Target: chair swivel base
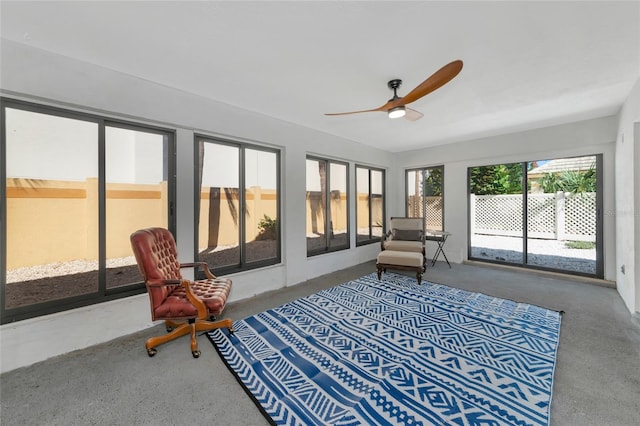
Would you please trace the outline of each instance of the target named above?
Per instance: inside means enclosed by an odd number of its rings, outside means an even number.
[[[198,348],[196,336],[196,332],[207,331],[220,328],[228,328],[230,334],[234,332],[231,319],[226,319],[214,322],[210,321],[198,320],[184,323],[179,323],[172,321],[166,321],[167,330],[172,329],[169,333],[165,335],[150,338],[146,341],[145,346],[149,357],[153,357],[157,352],[156,347],[190,333],[191,337],[191,350],[193,358],[198,358],[201,353]]]

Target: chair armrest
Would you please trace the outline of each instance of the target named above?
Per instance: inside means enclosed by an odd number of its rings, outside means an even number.
[[[196,307],[198,314],[198,318],[203,319],[207,318],[208,310],[205,303],[193,293],[190,285],[191,281],[186,279],[170,279],[166,280],[162,280],[161,282],[151,283],[147,283],[147,287],[158,287],[173,286],[180,285],[184,287],[187,299]]]
[[[391,229],[381,236],[380,242],[380,246],[382,251],[385,250],[384,244],[387,239],[392,239],[392,234]]]
[[[181,284],[185,289],[186,295],[188,300],[196,307],[198,314],[198,319],[206,319],[208,315],[208,310],[203,300],[197,297],[193,292],[190,286],[191,281],[187,280],[182,280]]]
[[[205,262],[194,262],[190,263],[184,263],[180,264],[180,268],[187,268],[191,267],[196,268],[202,268],[205,274],[206,278],[211,279],[216,279],[217,277],[210,270],[207,263]]]

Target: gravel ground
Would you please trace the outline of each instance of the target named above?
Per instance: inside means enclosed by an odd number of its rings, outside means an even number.
[[[77,296],[89,295],[98,291],[98,265],[96,261],[77,261],[61,262],[7,271],[7,285],[5,289],[5,307],[9,309],[55,300]],[[107,260],[106,287],[110,289],[142,282],[142,278],[138,269],[134,256]],[[239,247],[218,247],[209,251],[203,251],[200,255],[200,261],[206,261],[212,268],[220,267],[237,263],[239,258]],[[277,243],[273,240],[250,241],[247,245],[247,261],[255,261],[268,258],[275,257],[277,253]]]
[[[565,241],[537,239],[528,239],[528,264],[538,266],[591,274],[595,274],[596,249],[572,249],[565,246]],[[522,238],[482,235],[472,235],[472,247],[471,252],[473,257],[482,259],[522,263]]]
[[[43,278],[55,277],[64,275],[95,271],[98,269],[98,261],[76,260],[66,262],[59,262],[31,267],[27,267],[19,268],[7,271],[7,283],[12,283]],[[107,268],[114,268],[133,265],[137,264],[134,256],[120,258],[107,260]]]
[[[98,291],[97,262],[76,260],[7,271],[7,284],[5,294],[6,308],[12,308],[74,296],[89,294]],[[533,265],[591,274],[595,274],[595,249],[580,250],[567,248],[562,241],[530,239],[528,262]],[[472,239],[472,256],[476,258],[516,263],[522,262],[522,242],[520,238],[479,235],[474,235]],[[134,256],[107,260],[107,287],[112,288],[142,281]],[[210,251],[203,251],[199,258],[215,268],[237,263],[239,258],[239,247],[219,247]],[[274,257],[277,252],[276,240],[262,240],[247,243],[247,259],[252,261]],[[311,234],[307,239],[308,249],[324,245],[324,239]]]

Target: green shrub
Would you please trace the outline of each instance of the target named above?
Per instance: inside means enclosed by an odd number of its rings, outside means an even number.
[[[277,219],[271,219],[268,215],[264,214],[263,218],[258,223],[259,234],[256,238],[256,240],[276,239],[277,235]]]

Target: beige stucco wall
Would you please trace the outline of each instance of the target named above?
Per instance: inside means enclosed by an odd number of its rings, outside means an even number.
[[[79,181],[41,180],[8,178],[7,183],[7,270],[24,267],[76,260],[96,260],[98,255],[98,184],[95,178]],[[109,184],[106,189],[107,228],[106,237],[107,259],[132,256],[128,235],[138,229],[151,226],[167,226],[167,183],[163,182],[157,185]]]

